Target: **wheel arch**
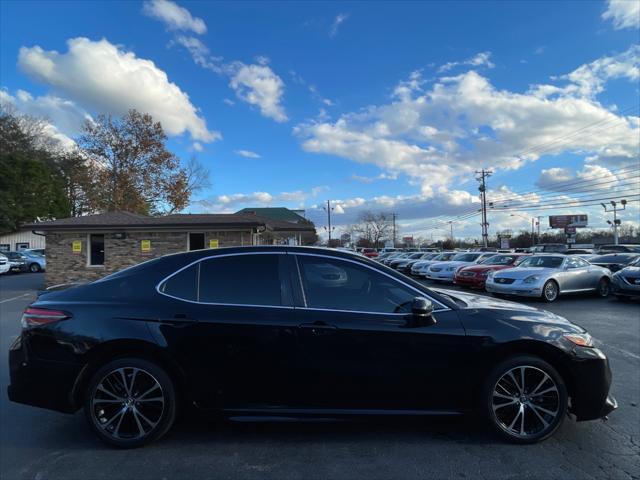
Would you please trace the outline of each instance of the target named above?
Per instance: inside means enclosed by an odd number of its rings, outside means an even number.
[[[87,387],[94,373],[107,363],[119,358],[132,357],[148,360],[163,368],[174,383],[178,401],[181,405],[187,382],[184,370],[157,345],[147,341],[146,340],[113,340],[102,343],[93,348],[87,355],[87,361],[77,378],[70,394],[70,402],[76,410],[82,407]]]
[[[512,357],[529,355],[538,357],[545,361],[555,368],[562,378],[567,388],[569,398],[575,394],[575,381],[568,364],[568,359],[565,358],[565,354],[555,346],[543,342],[532,340],[517,340],[499,346],[492,354],[488,364],[489,370],[485,373],[488,375],[490,370],[500,363]]]

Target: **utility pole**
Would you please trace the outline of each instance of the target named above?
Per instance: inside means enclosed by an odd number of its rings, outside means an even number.
[[[453,225],[453,221],[448,221],[448,222],[450,225],[450,232],[452,244],[454,243]]]
[[[481,197],[482,207],[482,230],[483,246],[486,247],[488,246],[488,228],[489,224],[487,220],[486,195],[486,178],[492,175],[493,172],[488,170],[483,169],[480,171],[476,171],[477,176],[476,178],[480,183],[479,189]]]
[[[331,223],[331,212],[333,208],[330,204],[330,200],[327,200],[327,206],[323,207],[327,212],[328,225],[327,229],[328,233],[328,242],[327,246],[330,247],[331,245],[331,234],[332,230]]]
[[[396,213],[392,213],[393,229],[393,246],[395,249],[396,245],[396,219],[397,215]]]
[[[614,220],[613,223],[607,219],[607,223],[613,226],[614,232],[614,244],[617,245],[619,244],[618,229],[619,224],[620,225],[621,221],[617,217],[617,213],[618,209],[616,201],[611,201],[612,209],[608,209],[606,204],[601,203],[606,213],[613,212],[614,216]],[[627,203],[626,199],[622,199],[620,202],[622,205],[621,211],[626,209],[626,205]]]

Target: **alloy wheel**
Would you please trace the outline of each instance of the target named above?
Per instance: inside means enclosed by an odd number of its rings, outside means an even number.
[[[156,427],[162,418],[165,406],[165,396],[161,385],[156,378],[144,369],[132,367],[120,367],[106,374],[97,384],[92,394],[91,403],[91,411],[95,423],[106,435],[118,440],[139,440],[149,435]]]
[[[610,291],[610,287],[609,282],[605,279],[604,278],[599,281],[598,288],[598,294],[602,297],[606,297],[609,295]]]
[[[499,378],[492,391],[492,407],[494,416],[498,426],[511,436],[524,440],[534,436],[542,435],[556,424],[557,417],[561,412],[561,401],[559,389],[552,377],[541,369],[530,365],[522,365],[510,369]]]
[[[558,288],[556,283],[552,281],[549,281],[544,285],[543,290],[543,294],[546,301],[551,302],[552,302],[557,298],[558,294]]]

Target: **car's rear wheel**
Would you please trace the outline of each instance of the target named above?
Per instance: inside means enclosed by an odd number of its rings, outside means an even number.
[[[30,272],[35,273],[40,272],[41,268],[39,264],[35,263],[31,263],[29,267]]]
[[[553,280],[549,280],[544,284],[542,292],[542,299],[546,302],[550,303],[555,301],[558,297],[559,293],[559,288],[557,283]]]
[[[89,423],[100,439],[112,445],[122,448],[135,448],[156,440],[166,434],[174,422],[176,413],[176,398],[174,386],[169,376],[157,365],[147,360],[136,358],[121,358],[108,363],[97,371],[90,380],[85,401],[85,412]]]
[[[551,365],[538,357],[530,356],[518,356],[507,360],[495,367],[487,379],[483,393],[485,413],[495,431],[503,438],[513,443],[534,443],[550,437],[560,426],[566,415],[568,399],[567,389],[562,378]]]
[[[601,297],[605,298],[609,295],[610,291],[610,283],[608,279],[603,277],[599,281],[597,287],[597,294]]]

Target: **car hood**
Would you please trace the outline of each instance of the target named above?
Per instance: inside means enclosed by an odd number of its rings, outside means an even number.
[[[438,261],[430,260],[420,260],[415,263],[414,266],[418,267],[429,266],[435,263],[438,263]]]
[[[472,265],[464,268],[464,271],[470,271],[478,273],[488,271],[495,271],[504,270],[509,268],[513,268],[513,265]]]
[[[636,278],[640,278],[640,267],[633,266],[629,266],[619,271],[620,274],[627,277]]]
[[[544,276],[551,275],[558,272],[558,269],[539,267],[529,267],[521,268],[517,267],[515,268],[507,269],[500,271],[495,274],[494,278],[500,278],[523,279],[529,276],[534,275],[539,275]]]
[[[488,317],[495,317],[496,321],[502,318],[507,318],[511,321],[517,321],[555,324],[571,331],[584,332],[585,330],[581,327],[572,323],[565,318],[551,312],[519,303],[483,295],[474,294],[460,291],[436,288],[432,288],[435,292],[446,295],[461,300],[463,304],[456,302],[459,308],[464,312],[472,314],[480,310],[494,312]],[[483,315],[484,319],[488,315]]]
[[[442,268],[453,267],[457,267],[466,265],[470,265],[474,262],[453,261],[446,261],[442,262],[436,262],[430,266],[436,266]]]

